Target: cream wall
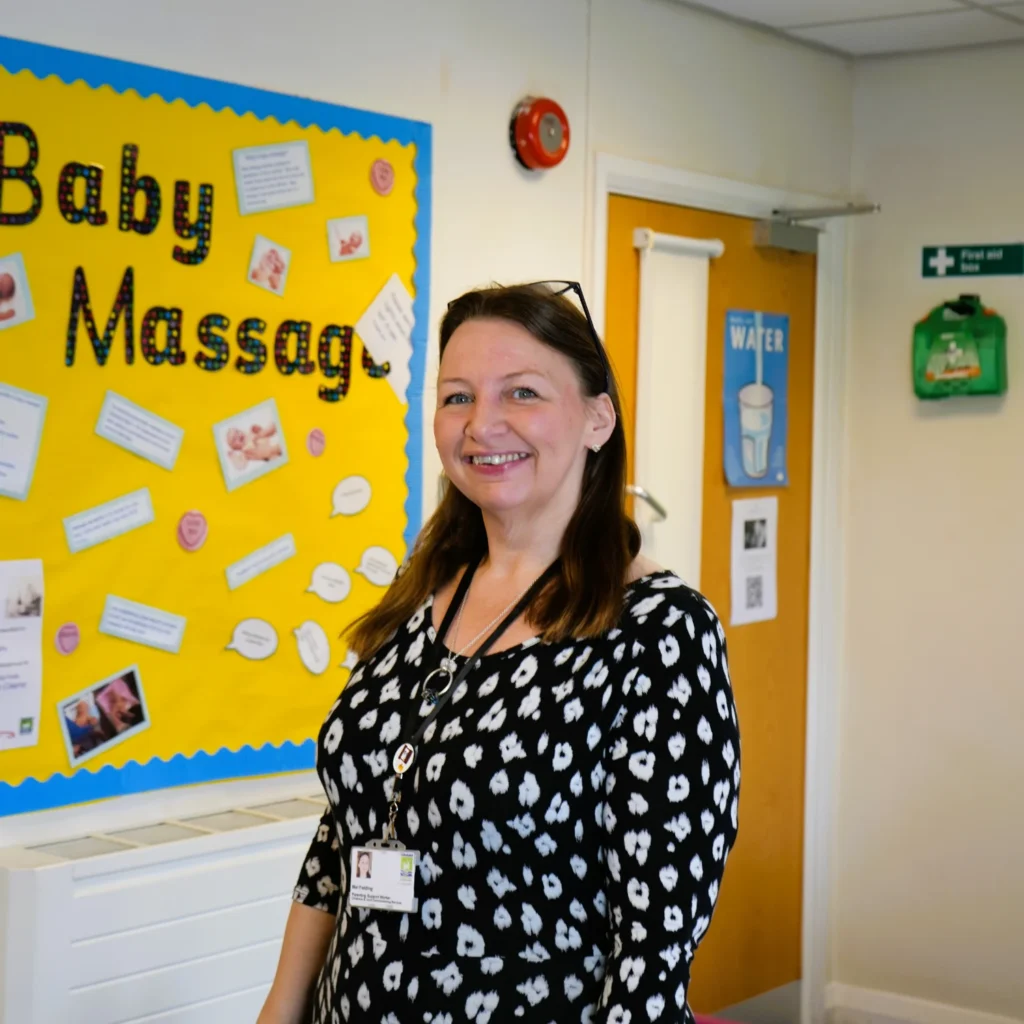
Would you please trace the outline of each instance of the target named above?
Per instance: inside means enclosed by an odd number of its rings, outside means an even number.
[[[675,0],[593,0],[590,145],[594,150],[793,192],[846,197],[851,155],[852,64],[834,56],[802,47],[764,31],[683,7]]]
[[[562,278],[587,280],[593,153],[601,150],[763,184],[841,196],[848,187],[853,78],[850,64],[664,0],[395,0],[294,0],[284,8],[267,0],[95,0],[37,0],[4,8],[3,34],[427,121],[434,130],[431,350],[433,366],[436,326],[447,299],[482,282]],[[248,785],[111,801],[100,809],[0,820],[0,843],[27,842],[109,817],[116,821],[183,812],[181,801],[204,808],[251,793]],[[563,165],[537,178],[518,168],[507,146],[508,120],[516,100],[531,91],[552,96],[564,106],[572,126],[572,145]],[[439,465],[428,441],[424,479],[425,510],[432,507]]]
[[[1024,47],[864,63],[856,71],[853,190],[883,204],[882,213],[854,224],[849,352],[846,684],[841,709],[834,975],[841,982],[1024,1019],[1024,666],[1020,652],[1024,571],[1024,278],[937,282],[920,279],[920,248],[926,244],[1024,241],[1021,184],[1024,149],[1019,117],[1024,104]],[[1008,322],[1010,387],[1007,397],[925,405],[913,397],[909,370],[912,326],[930,308],[962,291],[978,291]]]

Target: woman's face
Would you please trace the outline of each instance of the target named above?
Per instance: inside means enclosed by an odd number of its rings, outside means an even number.
[[[438,402],[434,423],[435,440],[446,475],[457,488],[484,511],[493,513],[563,511],[567,518],[578,503],[588,446],[605,442],[614,425],[614,413],[608,397],[586,398],[571,360],[534,338],[526,329],[509,321],[489,319],[465,321],[452,335],[441,360],[438,382]]]
[[[359,856],[358,861],[358,874],[362,877],[367,877],[369,874],[370,861],[368,855],[364,853]]]

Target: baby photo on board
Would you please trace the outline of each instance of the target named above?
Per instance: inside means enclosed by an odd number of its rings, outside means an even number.
[[[0,330],[20,324],[34,319],[34,309],[27,276],[21,254],[15,253],[0,258]]]
[[[70,763],[74,767],[149,726],[149,722],[137,668],[132,666],[100,682],[61,702],[59,709],[63,735]]]
[[[350,260],[367,258],[370,254],[368,221],[366,216],[352,216],[333,219],[327,222],[329,248],[329,255],[332,262],[345,262]]]
[[[291,259],[291,251],[258,234],[255,239],[248,272],[248,277],[251,282],[278,296],[283,295]]]
[[[3,617],[8,619],[25,618],[38,618],[42,615],[43,585],[42,578],[37,576],[11,578],[8,583],[6,596],[3,605]]]
[[[213,429],[218,454],[227,489],[231,491],[288,463],[288,454],[275,400],[268,400],[216,424]]]

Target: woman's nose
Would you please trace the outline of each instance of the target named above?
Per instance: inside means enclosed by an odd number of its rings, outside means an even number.
[[[491,400],[478,398],[472,407],[472,411],[466,426],[466,433],[475,439],[482,442],[489,438],[502,435],[506,430],[507,426],[503,408],[500,403]]]

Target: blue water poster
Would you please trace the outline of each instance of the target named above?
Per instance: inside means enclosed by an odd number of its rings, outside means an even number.
[[[724,468],[728,485],[735,487],[776,487],[788,485],[787,457],[789,317],[785,315],[736,310],[726,312],[724,374]]]

